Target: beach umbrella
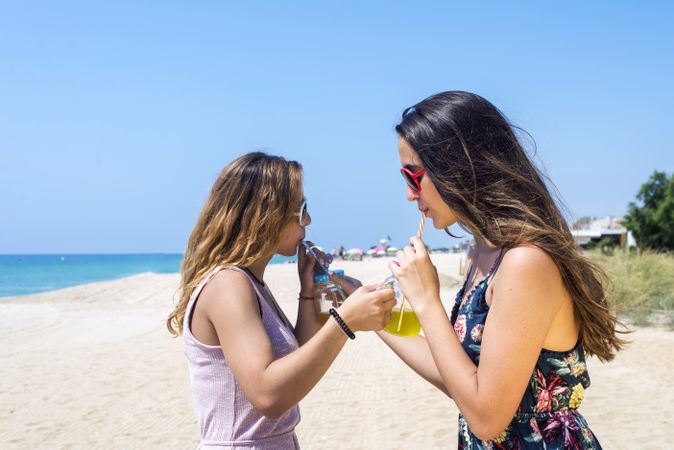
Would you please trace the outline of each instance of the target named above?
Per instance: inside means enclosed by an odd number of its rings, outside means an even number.
[[[350,248],[346,253],[346,258],[349,260],[362,260],[363,258],[364,253],[363,249],[359,248]]]
[[[374,248],[367,250],[366,254],[369,255],[373,255],[377,253],[377,250]]]
[[[399,251],[399,249],[394,246],[389,246],[386,250],[387,253],[392,254],[393,254]]]

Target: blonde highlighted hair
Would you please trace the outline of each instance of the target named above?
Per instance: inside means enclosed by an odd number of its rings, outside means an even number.
[[[189,239],[181,267],[181,291],[178,303],[167,319],[167,328],[172,335],[177,336],[183,333],[183,321],[191,294],[204,277],[215,267],[227,265],[245,267],[263,258],[273,256],[284,226],[297,218],[293,215],[299,208],[303,199],[302,166],[297,162],[259,152],[253,152],[237,158],[223,169],[214,184]]]

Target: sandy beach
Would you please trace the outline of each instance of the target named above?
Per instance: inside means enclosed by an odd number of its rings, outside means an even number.
[[[0,380],[0,446],[4,449],[48,448],[193,449],[199,441],[181,340],[169,337],[164,324],[179,284],[179,275],[143,274],[119,280],[97,283],[35,295],[0,299],[0,313],[5,319],[0,324]],[[457,409],[453,402],[413,373],[372,333],[359,333],[356,340],[348,344],[320,384],[301,402],[302,420],[296,432],[304,449],[456,449],[457,433]],[[662,449],[670,446],[665,435],[674,425],[670,404],[674,404],[674,331],[647,328],[635,330],[630,339],[634,342],[612,362],[606,365],[593,358],[588,363],[593,386],[587,391],[581,410],[605,449]],[[270,265],[264,277],[288,316],[294,321],[299,285],[294,264]],[[357,262],[337,262],[332,265],[368,283],[380,282],[388,273],[386,258]],[[453,300],[461,255],[433,255],[444,285],[442,295],[448,309]]]

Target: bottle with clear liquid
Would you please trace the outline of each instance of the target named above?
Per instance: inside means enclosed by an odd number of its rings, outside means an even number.
[[[380,286],[383,288],[389,288],[394,290],[396,303],[391,312],[391,319],[384,329],[388,333],[400,336],[415,336],[419,334],[421,330],[421,325],[409,301],[405,301],[404,308],[401,314],[401,309],[404,297],[395,276],[391,275],[385,279]]]
[[[333,308],[337,309],[344,301],[347,297],[342,288],[331,281],[327,273],[325,274],[314,275],[315,288],[314,299],[315,308],[321,325],[324,325],[330,317],[329,310]],[[333,273],[338,276],[344,277],[344,270],[334,270]]]

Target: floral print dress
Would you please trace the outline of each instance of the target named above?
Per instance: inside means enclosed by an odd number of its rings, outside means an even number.
[[[590,384],[581,339],[570,351],[560,352],[542,349],[518,409],[512,421],[502,433],[491,441],[482,441],[473,434],[463,416],[459,414],[459,449],[600,449],[602,448],[578,409]],[[479,365],[482,335],[489,309],[485,297],[489,283],[503,256],[503,251],[485,278],[477,284],[466,300],[461,304],[466,288],[465,284],[457,294],[450,321],[464,349],[475,364]]]

